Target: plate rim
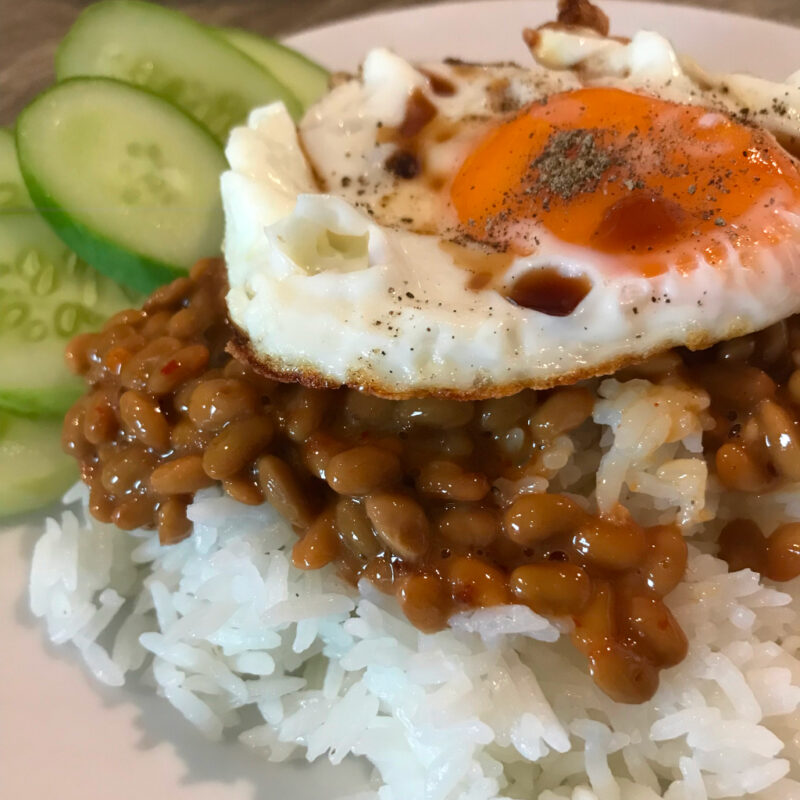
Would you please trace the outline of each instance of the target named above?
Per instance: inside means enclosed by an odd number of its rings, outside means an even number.
[[[317,25],[295,31],[288,35],[279,37],[281,42],[290,46],[296,46],[305,37],[328,34],[338,27],[345,27],[357,22],[367,22],[371,23],[414,14],[433,9],[446,9],[461,10],[466,5],[472,6],[513,5],[530,7],[547,5],[554,8],[555,0],[440,0],[428,3],[417,1],[401,7],[384,9],[352,14]],[[795,32],[800,42],[800,24],[764,18],[746,12],[704,7],[693,2],[689,3],[678,0],[667,2],[660,0],[599,0],[598,5],[604,11],[609,7],[616,10],[649,7],[663,13],[678,13],[730,19],[734,18],[742,24],[756,23],[759,27]],[[797,65],[800,70],[800,57]]]
[[[800,42],[800,27],[790,24],[717,9],[708,9],[693,5],[657,2],[639,2],[635,0],[601,0],[601,5],[614,13],[635,7],[648,7],[654,14],[695,16],[699,14],[708,19],[734,19],[741,25],[754,26],[754,42],[763,41],[771,29],[780,29],[784,36],[787,30]],[[446,9],[463,10],[464,2],[417,4],[398,9],[388,9],[353,15],[296,32],[283,40],[290,44],[311,36],[337,36],[340,31],[360,22],[376,26],[401,16],[423,15],[432,9]],[[48,640],[44,623],[31,617],[26,613],[26,620],[14,619],[15,625],[35,635],[42,650],[49,650],[46,661],[56,661],[83,683],[91,681],[87,668],[73,657],[73,651],[62,648],[53,649]],[[533,15],[546,4],[552,8],[556,0],[466,0],[471,7],[513,5],[530,8]],[[14,530],[1,530],[22,524],[43,530],[45,517],[54,514],[51,508],[13,521],[11,525],[0,525],[0,535],[14,536]],[[17,598],[18,603],[24,603],[27,612],[27,579],[30,567],[29,555],[21,554],[13,561],[13,569],[23,569],[23,574],[14,576],[25,588]],[[226,800],[230,797],[239,797],[239,792],[228,786],[209,781],[205,790],[213,793],[214,799]],[[120,705],[134,705],[131,697],[115,691],[114,696]],[[270,766],[259,767],[262,783],[269,783],[271,774]],[[328,796],[325,785],[318,785],[312,790],[319,799]],[[89,691],[99,698],[104,688],[92,680]],[[172,757],[182,766],[186,764],[183,754],[177,753]],[[113,754],[125,761],[131,755],[126,751]],[[128,724],[139,734],[141,730],[134,719]],[[180,725],[199,738],[186,722],[181,720]],[[87,765],[75,762],[74,773],[78,772]],[[309,790],[298,784],[297,797]],[[138,716],[140,705],[136,703],[133,717]],[[6,747],[9,756],[14,756],[14,748]],[[51,673],[38,676],[46,680]],[[151,788],[151,783],[144,783],[143,788]],[[23,677],[24,684],[28,684],[28,677]],[[171,745],[172,741],[166,737],[165,742]],[[0,577],[4,574],[0,563]],[[137,748],[135,755],[143,755]],[[131,779],[138,784],[135,774]],[[77,719],[79,729],[84,728]],[[29,800],[39,800],[37,795]],[[0,623],[0,632],[5,627]],[[68,798],[74,796],[68,791]],[[145,775],[150,771],[144,768]],[[86,800],[92,800],[87,794]]]

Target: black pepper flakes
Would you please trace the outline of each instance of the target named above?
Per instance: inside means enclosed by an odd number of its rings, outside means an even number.
[[[553,132],[540,155],[532,162],[531,167],[537,170],[536,190],[544,190],[563,199],[569,199],[579,194],[595,191],[604,173],[614,163],[610,154],[599,147],[597,140],[597,132],[590,129],[572,129]]]
[[[386,170],[397,177],[405,180],[409,180],[418,176],[421,169],[420,164],[416,156],[409,151],[400,149],[391,154],[385,161],[384,166]]]

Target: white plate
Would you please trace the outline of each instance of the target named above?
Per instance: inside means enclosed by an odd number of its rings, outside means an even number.
[[[203,800],[319,800],[366,788],[367,769],[356,761],[333,769],[326,763],[269,765],[238,745],[208,743],[162,701],[140,687],[111,691],[92,682],[69,650],[52,648],[27,610],[27,572],[38,521],[0,534],[0,797],[4,800]],[[340,23],[295,36],[289,42],[334,69],[353,68],[370,45],[387,44],[410,58],[434,58],[452,55],[474,60],[527,60],[518,32],[525,25],[537,25],[550,17],[556,0],[541,2],[498,0],[491,2],[458,3],[393,12]],[[614,33],[627,34],[641,28],[653,28],[671,37],[678,47],[713,69],[751,71],[766,77],[781,78],[800,67],[800,29],[705,10],[619,1],[602,3],[611,16]]]

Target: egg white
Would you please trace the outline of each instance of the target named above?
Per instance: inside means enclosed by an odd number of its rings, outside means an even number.
[[[532,70],[510,65],[469,68],[448,63],[425,66],[458,87],[450,98],[432,95],[425,75],[386,49],[371,52],[359,77],[336,88],[308,113],[298,132],[280,103],[252,112],[246,126],[234,129],[226,150],[231,169],[221,177],[226,222],[225,251],[230,283],[228,310],[254,358],[270,373],[302,378],[314,384],[355,385],[391,398],[431,394],[476,398],[507,394],[526,386],[545,387],[600,373],[677,345],[701,346],[763,327],[800,310],[800,218],[789,208],[778,212],[795,233],[780,244],[760,250],[756,264],[745,270],[731,247],[726,270],[712,267],[698,253],[697,268],[685,274],[672,270],[652,279],[615,272],[613,257],[561,242],[545,232],[535,253],[512,261],[502,279],[509,284],[527,270],[554,266],[566,275],[586,275],[593,288],[570,316],[556,317],[514,305],[493,289],[468,289],[469,274],[440,246],[453,225],[437,199],[420,181],[399,181],[388,176],[383,164],[393,145],[375,145],[376,126],[399,124],[412,91],[425,91],[441,117],[466,123],[431,159],[439,170],[453,172],[476,139],[475,121],[494,116],[489,88],[500,78],[520,107],[541,96],[591,83],[645,90],[670,99],[729,109],[737,102],[730,77],[712,80],[682,63],[662,36],[640,33],[628,44],[545,30],[533,52],[540,61]],[[746,91],[776,96],[785,86],[753,84]]]

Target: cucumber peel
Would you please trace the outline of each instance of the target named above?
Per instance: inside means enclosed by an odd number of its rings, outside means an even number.
[[[104,0],[88,7],[79,17],[59,46],[56,57],[56,73],[58,80],[79,76],[102,76],[114,78],[145,87],[171,101],[195,118],[224,143],[231,127],[243,122],[251,109],[278,100],[282,100],[293,117],[298,118],[302,111],[300,102],[273,74],[209,29],[177,11],[139,0]]]
[[[0,408],[26,415],[49,415],[62,416],[84,391],[83,382],[69,371],[64,362],[64,348],[71,337],[81,332],[99,329],[107,317],[138,302],[139,297],[97,273],[67,248],[35,211],[0,214]]]
[[[126,286],[146,293],[186,272],[198,259],[219,254],[223,230],[223,217],[219,189],[219,174],[227,167],[222,149],[210,133],[184,112],[151,92],[109,78],[76,78],[60,83],[38,96],[18,117],[16,132],[17,155],[24,180],[37,209],[69,247],[93,267]]]
[[[305,110],[312,105],[327,91],[330,75],[328,71],[299,52],[282,44],[275,40],[244,30],[232,28],[218,28],[217,32],[235,47],[252,58],[277,77],[299,100]]]
[[[26,187],[18,165],[13,132],[6,128],[0,128],[0,212],[33,209],[33,204]]]
[[[6,517],[32,510],[58,498],[78,479],[78,469],[75,460],[61,451],[60,440],[61,420],[31,420],[0,412],[0,506],[0,517]]]

